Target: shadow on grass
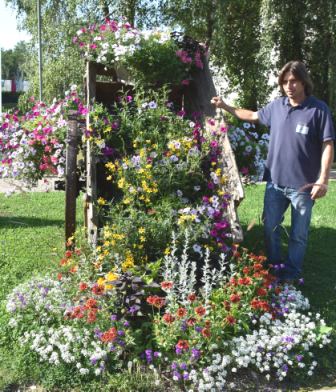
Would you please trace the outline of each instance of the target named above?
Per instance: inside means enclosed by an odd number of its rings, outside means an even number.
[[[321,314],[328,326],[332,327],[336,332],[336,270],[335,266],[336,260],[336,230],[329,227],[316,227],[312,226],[310,230],[307,250],[304,262],[304,268],[303,275],[305,283],[299,288],[309,300],[313,312]],[[336,387],[336,339],[334,334],[332,343],[322,351],[317,349],[317,357],[319,366],[314,377],[309,377],[303,380],[288,380],[288,384],[284,390],[297,390],[301,388],[308,391],[321,388]],[[247,226],[242,226],[244,233],[244,241],[241,245],[245,247],[254,253],[259,254],[264,253],[263,232],[263,226],[259,224],[253,226],[251,230],[247,231]],[[285,233],[290,231],[287,225],[283,231],[283,239],[284,245],[287,244],[287,238]]]
[[[59,226],[64,226],[64,219],[55,219],[39,218],[20,216],[0,216],[0,229],[2,228],[33,227],[38,227]]]

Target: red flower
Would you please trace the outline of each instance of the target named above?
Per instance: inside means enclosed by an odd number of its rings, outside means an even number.
[[[60,264],[59,262],[60,266],[62,266],[67,265],[69,262],[67,259],[63,258],[60,260]]]
[[[187,298],[188,298],[188,301],[193,302],[196,300],[196,294],[194,293],[190,293],[192,294],[189,294]]]
[[[96,308],[92,308],[88,313],[87,321],[88,323],[92,323],[96,321],[97,310]]]
[[[175,317],[169,313],[165,313],[162,318],[165,323],[170,324],[174,322],[175,321]]]
[[[205,315],[206,311],[206,310],[203,306],[199,306],[195,308],[195,313],[199,316],[201,317]]]
[[[176,346],[178,348],[182,350],[187,350],[189,349],[189,345],[187,341],[185,340],[179,340]]]
[[[187,326],[192,327],[190,326],[194,326],[196,322],[196,318],[192,317],[188,319],[187,322]]]
[[[239,278],[238,280],[238,284],[243,285],[247,285],[251,284],[252,280],[251,282],[251,278],[247,277],[243,277],[245,278]]]
[[[281,291],[282,291],[280,287],[276,287],[275,290],[274,290],[277,295],[281,293]]]
[[[92,287],[92,290],[93,294],[98,295],[102,295],[104,292],[104,286],[96,284]]]
[[[60,280],[62,280],[62,274],[60,273],[57,274],[57,279]]]
[[[230,300],[232,303],[236,303],[240,302],[241,297],[239,297],[241,296],[237,294],[234,294],[230,295]]]
[[[79,290],[81,291],[85,291],[88,287],[88,285],[86,283],[82,282],[80,282],[79,286]]]
[[[164,290],[170,290],[173,286],[173,282],[167,281],[165,281],[161,283],[161,288]]]
[[[164,306],[165,304],[165,299],[162,297],[160,297],[156,295],[154,296],[149,296],[146,300],[149,304],[158,308],[160,308]]]
[[[253,298],[251,302],[250,303],[251,307],[254,309],[258,309],[259,305],[259,300],[257,298]]]
[[[96,308],[97,306],[97,300],[93,298],[89,298],[86,302],[85,307],[88,309]]]
[[[79,306],[76,306],[73,310],[70,316],[73,320],[75,318],[80,319],[84,317],[84,314],[83,307]]]
[[[238,285],[238,283],[235,278],[231,278],[229,282],[230,282],[231,285],[236,286]]]
[[[184,308],[179,308],[176,313],[179,318],[180,318],[184,317],[187,313],[187,310]]]
[[[263,268],[262,264],[258,263],[253,266],[254,271],[258,272],[256,271],[261,271]]]
[[[248,273],[249,275],[250,269],[249,267],[248,267],[244,267],[243,269],[243,273],[247,275]]]
[[[260,296],[266,296],[267,294],[267,290],[263,288],[259,288],[257,291],[257,295]]]
[[[69,271],[69,272],[74,273],[76,273],[78,270],[78,266],[76,265],[74,266],[72,266]]]
[[[203,336],[203,337],[208,338],[211,336],[211,332],[210,329],[207,328],[203,328],[201,332]]]
[[[205,322],[205,326],[206,328],[210,328],[211,324],[211,321],[210,320],[206,320]]]
[[[68,249],[65,253],[65,257],[68,258],[70,258],[72,256],[73,252],[69,250]]]
[[[116,339],[117,335],[117,330],[114,326],[107,331],[102,334],[101,339],[102,341],[106,343],[108,342],[112,342]]]
[[[231,315],[228,315],[225,320],[226,320],[226,322],[230,325],[234,325],[236,323],[236,319]]]
[[[230,303],[228,302],[230,301],[225,300],[223,303],[225,310],[230,311],[231,307]]]

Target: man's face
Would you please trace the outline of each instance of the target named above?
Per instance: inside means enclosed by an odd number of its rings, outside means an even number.
[[[284,77],[282,86],[285,93],[288,97],[289,98],[295,101],[297,100],[301,100],[305,98],[304,84],[302,82],[295,78],[295,77],[291,72],[287,72]]]

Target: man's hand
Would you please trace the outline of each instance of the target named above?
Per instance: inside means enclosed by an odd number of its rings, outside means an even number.
[[[211,104],[213,104],[216,108],[220,108],[225,109],[226,106],[224,102],[221,97],[216,96],[211,99]]]
[[[243,121],[256,122],[258,121],[258,113],[250,110],[240,108],[236,108],[229,105],[225,102],[223,101],[221,97],[216,96],[211,99],[211,104],[212,104],[217,108],[223,109],[239,119]]]
[[[319,181],[318,181],[313,185],[310,195],[311,193],[311,199],[314,200],[321,198],[325,196],[328,190],[328,185],[324,183],[319,183]]]

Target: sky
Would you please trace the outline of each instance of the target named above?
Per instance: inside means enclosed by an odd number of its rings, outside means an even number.
[[[16,15],[15,11],[9,7],[6,7],[5,0],[0,0],[0,47],[7,50],[15,47],[16,43],[22,40],[29,40],[29,36],[26,32],[20,31],[17,29]]]

